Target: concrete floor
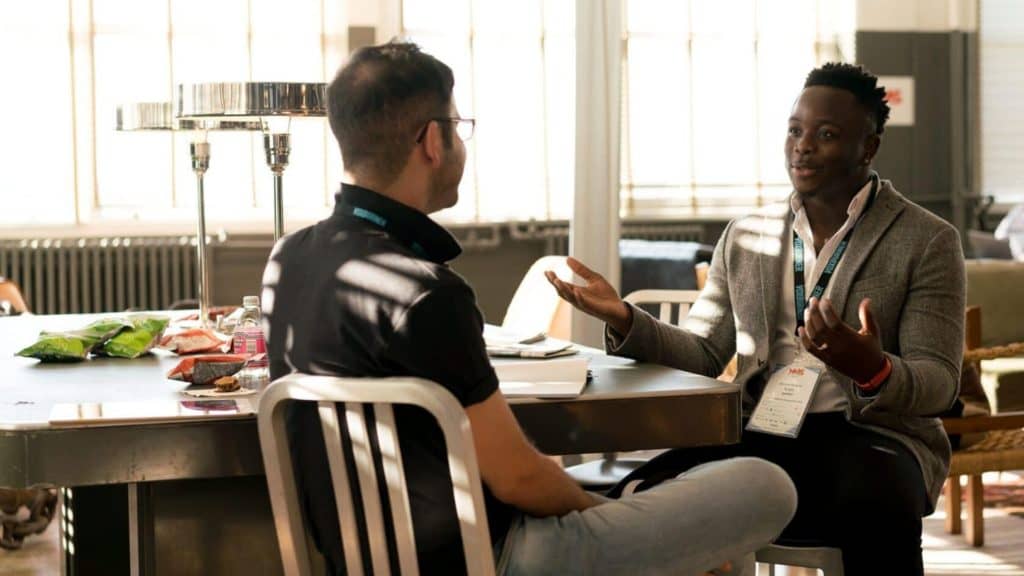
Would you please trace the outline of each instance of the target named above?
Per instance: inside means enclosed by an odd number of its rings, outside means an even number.
[[[961,536],[945,534],[943,504],[940,500],[937,512],[924,520],[924,533],[923,538],[925,567],[927,576],[959,575],[964,576],[1024,576],[1024,512],[990,508],[985,508],[985,528],[986,546],[977,549],[970,547]],[[59,573],[59,529],[55,520],[44,534],[27,539],[22,549],[16,551],[0,550],[0,576],[51,576]],[[780,568],[775,573],[779,576],[809,576],[815,573],[809,570]],[[998,481],[998,475],[986,475],[986,481]],[[1003,478],[1014,478],[1005,474]],[[1024,472],[1016,475],[1024,477]]]

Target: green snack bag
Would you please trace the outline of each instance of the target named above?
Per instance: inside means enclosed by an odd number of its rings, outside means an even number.
[[[82,361],[87,357],[90,343],[84,338],[72,335],[56,334],[42,334],[38,341],[30,346],[20,351],[16,355],[26,357],[36,358],[44,362],[69,362]]]
[[[120,332],[97,349],[97,353],[113,357],[136,358],[146,353],[158,342],[169,322],[169,318],[160,316],[137,315],[129,318],[132,324],[132,328]]]
[[[93,322],[82,329],[64,332],[41,332],[39,338],[36,343],[18,352],[18,356],[37,358],[44,362],[67,362],[84,360],[88,354],[100,345],[126,328],[130,328],[132,324],[120,318],[105,318]]]
[[[103,318],[93,322],[81,329],[58,333],[42,332],[40,336],[47,335],[57,335],[77,337],[83,339],[87,345],[87,352],[91,352],[101,345],[106,341],[125,329],[132,327],[132,324],[123,318]]]

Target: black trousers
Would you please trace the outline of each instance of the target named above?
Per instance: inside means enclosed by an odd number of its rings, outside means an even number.
[[[921,540],[922,517],[928,509],[927,495],[919,466],[913,455],[898,441],[849,424],[841,413],[808,414],[798,439],[745,431],[739,445],[673,450],[660,455],[632,473],[609,493],[617,497],[625,485],[635,480],[643,480],[638,489],[643,490],[701,463],[737,456],[756,456],[775,463],[787,471],[797,488],[798,504],[795,516],[778,540],[781,544],[837,547],[842,550],[845,574],[849,576],[886,574],[903,575],[923,575]]]

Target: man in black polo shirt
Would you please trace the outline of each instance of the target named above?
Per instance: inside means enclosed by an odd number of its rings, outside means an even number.
[[[452,98],[453,76],[447,66],[410,44],[390,44],[358,50],[328,88],[329,120],[345,161],[346,177],[331,217],[282,239],[274,250],[264,276],[264,310],[269,323],[268,346],[272,379],[291,372],[372,377],[407,375],[429,379],[449,389],[465,408],[471,424],[500,574],[698,573],[748,554],[776,537],[795,509],[795,493],[787,476],[776,466],[757,459],[738,459],[705,467],[642,494],[611,501],[583,492],[554,462],[537,452],[523,435],[500,391],[482,339],[482,318],[469,285],[446,265],[462,251],[453,237],[426,215],[455,204],[473,121],[459,116]],[[420,569],[425,574],[465,573],[443,439],[435,423],[419,409],[398,406],[395,413],[407,481]],[[342,542],[315,406],[292,411],[289,424],[303,504],[316,542],[332,574],[343,572]],[[756,477],[759,488],[751,489],[748,479]]]

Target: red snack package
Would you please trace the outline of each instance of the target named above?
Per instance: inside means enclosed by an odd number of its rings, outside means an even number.
[[[247,355],[226,354],[212,355],[196,356],[182,359],[167,375],[167,379],[179,380],[201,385],[211,383],[216,379],[220,377],[237,373],[245,364]]]
[[[175,352],[180,355],[210,352],[225,352],[229,343],[212,330],[196,328],[164,336],[161,342],[161,347]]]

